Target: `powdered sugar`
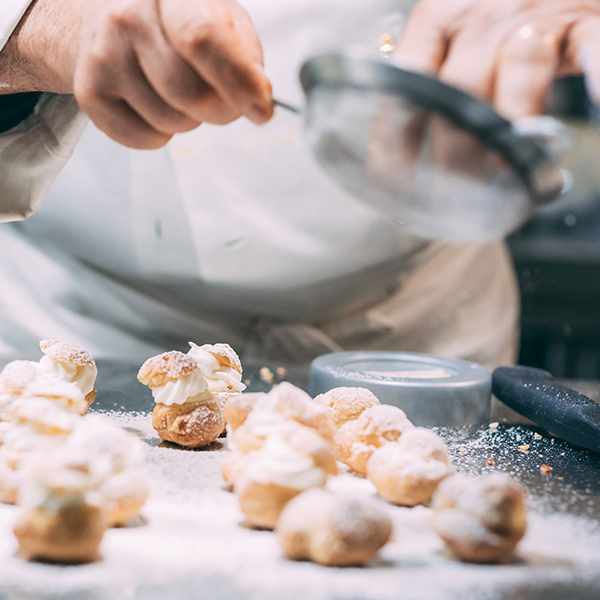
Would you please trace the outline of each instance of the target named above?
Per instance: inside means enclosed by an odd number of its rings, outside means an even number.
[[[394,538],[366,568],[331,569],[310,563],[285,561],[273,533],[245,529],[235,496],[225,491],[219,470],[227,442],[219,440],[204,450],[182,450],[161,442],[153,431],[148,414],[109,412],[110,418],[145,440],[146,457],[151,478],[151,495],[142,512],[149,523],[141,527],[108,530],[101,546],[102,562],[68,568],[27,562],[15,557],[16,543],[11,531],[19,509],[0,505],[0,587],[12,597],[81,600],[156,598],[231,600],[246,598],[257,600],[326,600],[335,599],[404,600],[499,600],[513,597],[516,589],[524,596],[554,600],[566,598],[596,598],[600,592],[600,535],[595,518],[570,516],[562,506],[558,511],[546,494],[532,493],[529,528],[514,560],[506,565],[465,565],[449,558],[444,552],[442,543],[429,527],[430,509],[422,507],[411,509],[386,506],[394,524]],[[488,431],[476,438],[440,431],[448,442],[451,455],[462,461],[458,468],[467,471],[489,470],[484,463],[492,448],[502,451]],[[330,480],[329,488],[349,492],[375,494],[370,481],[345,474]],[[569,494],[580,494],[584,508],[591,497],[570,489]],[[556,483],[538,476],[544,486]],[[526,470],[524,466],[511,466],[516,472]],[[525,437],[528,430],[515,428],[519,432]]]
[[[95,362],[91,354],[83,347],[76,343],[64,342],[53,340],[41,340],[40,347],[44,354],[58,361],[63,362],[70,363],[81,366],[95,366]]]

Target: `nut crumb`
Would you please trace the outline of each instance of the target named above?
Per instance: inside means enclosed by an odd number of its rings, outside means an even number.
[[[465,447],[461,447],[460,449],[459,447],[459,452],[464,455],[467,451]]]
[[[249,386],[251,382],[250,379],[245,379],[244,382],[245,385],[248,386]]]
[[[262,367],[259,372],[260,378],[267,383],[272,383],[274,378],[274,375],[272,371],[267,367]]]
[[[564,452],[559,455],[564,456],[565,456],[565,453]]]
[[[557,477],[557,480],[563,481],[564,479],[564,477]]]
[[[518,446],[518,451],[523,452],[521,453],[528,454],[529,452],[529,444],[524,445]]]
[[[555,442],[555,438],[551,438],[551,444],[554,444]]]
[[[539,440],[543,439],[543,436],[536,432],[535,434],[534,432],[534,438],[535,440]]]
[[[553,467],[550,466],[545,464],[542,464],[540,468],[541,474],[548,477],[552,475]]]
[[[490,458],[489,457],[486,461],[486,465],[491,466],[495,466],[495,464],[496,464],[494,460]]]
[[[521,441],[522,438],[520,434],[517,434],[516,439],[517,442]]]
[[[276,375],[280,378],[282,378],[286,376],[287,374],[287,369],[284,367],[278,367],[276,370]]]
[[[489,424],[489,429],[494,430],[494,431],[498,429],[499,422],[493,422]]]

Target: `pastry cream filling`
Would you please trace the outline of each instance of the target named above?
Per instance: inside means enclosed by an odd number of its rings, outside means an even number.
[[[195,359],[208,383],[208,388],[212,393],[227,392],[240,392],[244,390],[246,386],[241,381],[241,374],[234,369],[221,366],[215,356],[209,352],[197,346],[193,346],[187,354],[191,356]]]
[[[208,384],[202,373],[201,369],[196,369],[191,374],[174,381],[169,381],[165,385],[154,388],[152,392],[155,402],[170,406],[175,404],[180,405],[190,402],[195,402],[212,400],[212,396],[205,398],[196,398],[201,394],[208,391]]]
[[[45,356],[40,359],[38,369],[41,376],[56,377],[67,380],[68,382],[76,384],[81,390],[84,395],[86,395],[93,390],[97,374],[97,367],[94,365],[77,365],[70,363],[55,360],[48,356]]]
[[[288,487],[299,490],[303,490],[324,485],[327,479],[327,473],[322,469],[316,466],[312,458],[301,453],[291,447],[281,435],[273,435],[267,439],[261,450],[257,452],[257,457],[251,467],[253,476],[258,480],[270,482],[283,487]]]
[[[282,424],[289,419],[282,411],[283,407],[278,398],[275,394],[270,393],[260,398],[248,416],[244,424],[246,425],[250,433],[256,437],[265,438],[278,432]]]

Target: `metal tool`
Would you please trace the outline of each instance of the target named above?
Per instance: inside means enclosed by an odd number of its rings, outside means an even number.
[[[320,53],[306,61],[300,70],[300,80],[306,95],[306,105],[303,111],[307,138],[316,157],[326,172],[348,192],[398,220],[419,236],[453,241],[482,240],[501,236],[521,225],[536,207],[550,202],[561,193],[565,180],[553,152],[532,130],[530,120],[528,133],[524,134],[485,103],[431,76],[401,68],[378,56],[352,51]],[[296,107],[277,101],[279,106],[298,112]]]

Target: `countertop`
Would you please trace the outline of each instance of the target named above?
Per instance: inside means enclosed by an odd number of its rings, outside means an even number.
[[[138,435],[145,443],[152,490],[139,526],[108,530],[101,546],[103,559],[93,564],[69,567],[27,562],[15,555],[17,544],[11,530],[20,508],[0,505],[0,597],[14,600],[53,599],[101,600],[175,598],[182,600],[201,598],[232,600],[244,599],[429,600],[493,600],[558,599],[597,600],[600,596],[600,455],[574,447],[534,427],[501,423],[496,428],[446,428],[437,430],[448,443],[451,457],[459,472],[475,475],[497,471],[507,472],[527,487],[530,511],[528,531],[514,559],[502,565],[468,565],[451,558],[429,526],[430,509],[422,507],[411,509],[388,506],[394,525],[394,538],[373,562],[362,568],[328,568],[305,562],[284,560],[273,533],[246,529],[234,495],[224,489],[219,464],[228,449],[225,438],[202,450],[185,450],[160,441],[149,423],[153,402],[148,390],[135,380],[136,366],[99,363],[98,397],[92,408]],[[371,494],[375,491],[368,480],[343,473],[329,484],[331,488]],[[245,368],[251,390],[268,389],[271,384],[259,377],[259,368]],[[539,471],[542,463],[553,467],[551,478]],[[592,391],[600,392],[600,386],[591,384]],[[527,453],[518,449],[529,444]]]

